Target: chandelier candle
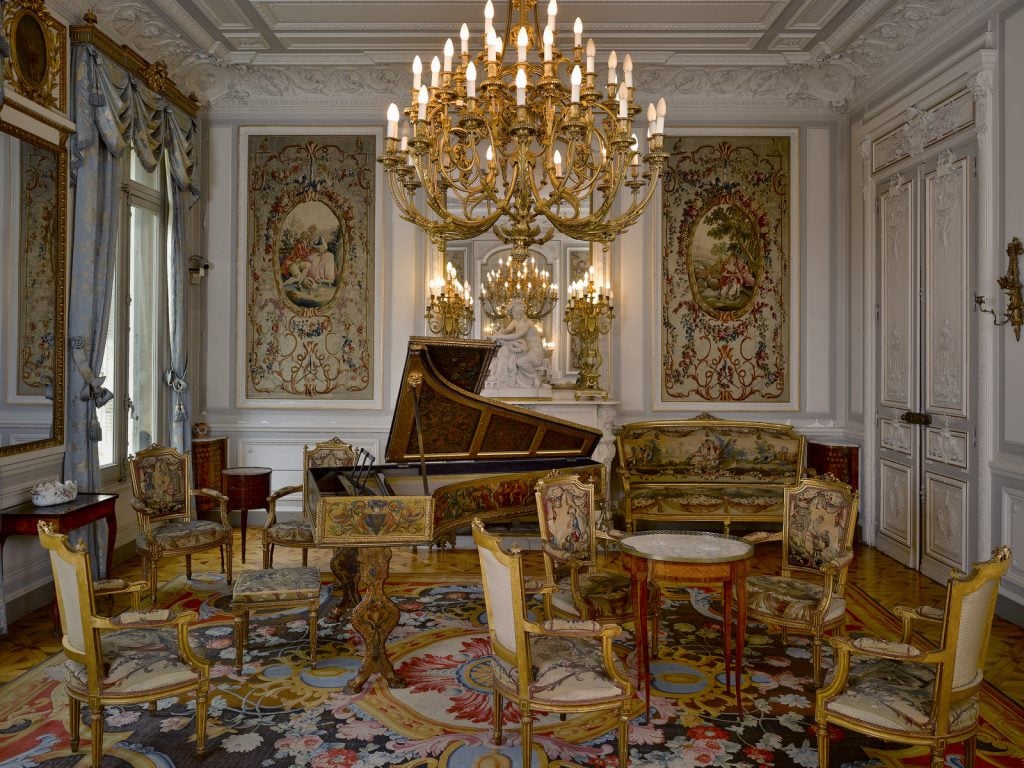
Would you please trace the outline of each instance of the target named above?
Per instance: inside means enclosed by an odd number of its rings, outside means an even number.
[[[450,38],[443,45],[443,62],[433,56],[429,88],[421,83],[422,59],[414,59],[409,104],[400,112],[397,104],[388,109],[388,132],[382,162],[390,189],[401,216],[423,230],[442,254],[452,240],[469,240],[491,231],[510,248],[514,275],[529,257],[529,247],[546,243],[556,232],[575,240],[601,243],[606,250],[615,238],[638,220],[652,198],[667,157],[663,151],[664,99],[647,107],[646,148],[634,138],[634,119],[645,110],[635,103],[633,60],[625,55],[620,83],[617,53],[609,55],[607,83],[600,85],[593,64],[598,51],[593,39],[583,43],[583,21],[577,18],[570,31],[571,51],[559,48],[558,4],[548,3],[546,25],[542,29],[536,0],[509,0],[505,29],[500,35],[494,25],[494,7],[487,0],[480,51],[472,52],[473,30],[466,23],[459,28],[460,52],[457,58]],[[403,114],[411,129],[397,130]],[[403,147],[398,137],[409,136]]]

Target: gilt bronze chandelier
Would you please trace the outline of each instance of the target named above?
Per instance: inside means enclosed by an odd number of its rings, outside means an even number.
[[[609,52],[606,82],[599,86],[594,40],[583,43],[581,19],[573,24],[571,50],[564,54],[558,45],[557,0],[548,4],[546,24],[541,30],[536,0],[510,0],[506,28],[500,37],[494,26],[493,2],[486,0],[482,49],[471,54],[469,25],[461,24],[459,56],[450,37],[445,44],[442,57],[433,57],[427,82],[420,57],[414,59],[410,104],[404,108],[404,122],[395,103],[388,108],[386,150],[380,159],[401,216],[423,230],[444,257],[446,242],[472,239],[492,230],[511,250],[512,268],[524,265],[530,246],[546,243],[557,231],[569,238],[608,245],[640,217],[652,197],[666,159],[663,147],[664,99],[646,107],[646,152],[634,131],[634,119],[643,110],[634,103],[633,65],[627,54],[620,69],[616,52]],[[488,315],[499,316],[503,307],[483,306]]]

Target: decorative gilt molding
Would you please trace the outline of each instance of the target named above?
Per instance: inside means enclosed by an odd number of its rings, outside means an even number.
[[[85,24],[72,26],[70,33],[72,44],[88,44],[93,46],[111,60],[145,81],[150,89],[162,96],[190,116],[197,117],[200,108],[197,97],[193,94],[186,96],[169,78],[167,64],[163,61],[150,62],[145,58],[127,45],[118,45],[97,27],[97,17],[90,10],[84,16]]]
[[[2,36],[7,42],[9,49],[6,56],[2,58],[4,86],[44,108],[65,114],[67,108],[66,27],[51,16],[42,0],[10,0],[3,5]]]

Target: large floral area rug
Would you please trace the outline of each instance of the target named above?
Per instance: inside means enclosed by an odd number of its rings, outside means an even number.
[[[488,650],[485,613],[479,583],[449,583],[421,576],[405,576],[388,582],[388,591],[401,609],[402,619],[389,641],[389,654],[408,687],[390,690],[376,675],[362,692],[351,696],[342,690],[359,665],[360,641],[346,622],[328,620],[334,598],[325,584],[320,615],[318,664],[309,665],[307,623],[300,611],[255,617],[241,675],[234,672],[234,649],[227,591],[217,578],[179,585],[171,603],[201,612],[197,639],[214,664],[206,757],[194,755],[194,708],[191,699],[161,701],[154,714],[142,706],[107,708],[103,767],[239,766],[332,768],[394,766],[405,768],[492,768],[521,765],[517,710],[506,708],[506,743],[499,748],[491,743]],[[716,598],[695,589],[664,605],[660,656],[653,664],[652,710],[648,721],[638,698],[630,728],[630,761],[635,768],[705,766],[817,766],[809,644],[793,636],[785,646],[779,636],[750,626],[743,679],[744,712],[737,715],[734,697],[724,690],[721,624]],[[57,656],[0,690],[0,768],[88,766],[89,729],[83,724],[81,752],[69,753],[66,698],[61,682],[61,656]],[[615,766],[614,723],[606,717],[541,715],[537,721],[533,766],[540,768]],[[1021,709],[991,687],[984,688],[978,766],[1024,766],[1024,719]],[[831,753],[833,766],[927,766],[924,750],[894,746],[836,730]],[[862,593],[852,591],[849,632],[891,632],[895,627],[884,611]],[[625,669],[636,674],[632,634],[626,631],[618,650]],[[958,749],[947,757],[947,766],[960,767],[963,761]]]

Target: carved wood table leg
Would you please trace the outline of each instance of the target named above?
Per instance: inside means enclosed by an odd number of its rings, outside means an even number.
[[[330,568],[336,579],[334,593],[337,598],[337,602],[330,615],[330,621],[338,622],[356,606],[359,601],[358,578],[359,570],[357,548],[351,547],[341,547],[335,549],[330,562]]]
[[[391,547],[379,547],[363,547],[358,550],[359,582],[365,593],[361,601],[353,610],[351,618],[353,627],[364,640],[364,656],[356,675],[345,687],[346,693],[358,693],[373,672],[379,672],[391,687],[400,688],[406,685],[395,671],[386,652],[386,640],[399,621],[400,611],[384,592],[384,584],[389,572]]]

